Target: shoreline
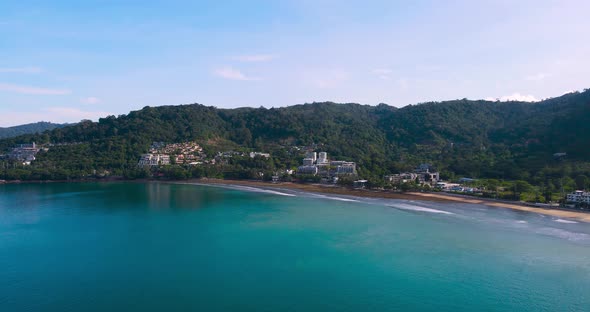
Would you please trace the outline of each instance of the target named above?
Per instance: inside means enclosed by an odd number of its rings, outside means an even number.
[[[590,212],[551,208],[534,207],[515,202],[510,202],[456,195],[444,193],[430,193],[410,192],[402,193],[362,189],[352,189],[334,185],[312,184],[304,184],[289,182],[283,182],[275,183],[252,180],[229,180],[209,178],[182,180],[163,180],[141,179],[128,180],[121,178],[108,178],[103,179],[50,180],[40,181],[2,181],[1,185],[19,184],[72,183],[97,182],[98,183],[121,182],[130,183],[145,183],[150,182],[183,184],[222,185],[233,185],[268,188],[274,190],[289,189],[312,193],[342,195],[369,198],[395,199],[402,200],[416,200],[447,203],[459,203],[484,205],[490,207],[508,209],[542,214],[559,218],[566,218],[587,223],[590,223]]]
[[[381,191],[358,189],[350,189],[337,186],[333,186],[317,184],[301,184],[289,182],[272,183],[268,182],[245,180],[202,179],[201,179],[196,180],[180,181],[175,181],[176,183],[185,184],[220,185],[233,185],[268,188],[274,190],[289,189],[313,193],[343,195],[370,198],[377,198],[407,200],[417,200],[448,203],[459,203],[484,205],[490,207],[515,210],[541,214],[561,218],[566,218],[584,222],[590,223],[590,213],[586,212],[560,209],[552,209],[537,207],[533,207],[522,204],[516,203],[497,201],[489,199],[473,198],[442,193],[421,193],[417,192],[397,193]]]

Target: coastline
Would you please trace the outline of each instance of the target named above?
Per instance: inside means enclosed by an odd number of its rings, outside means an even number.
[[[198,180],[178,181],[174,183],[187,184],[224,185],[233,185],[268,188],[273,190],[290,189],[313,193],[343,195],[360,197],[393,199],[406,200],[417,200],[438,202],[475,204],[484,205],[491,207],[515,210],[541,214],[561,218],[566,218],[584,222],[590,223],[590,213],[579,211],[533,207],[517,203],[505,202],[488,199],[472,198],[447,194],[410,192],[404,193],[397,193],[381,191],[358,189],[350,189],[337,186],[314,184],[301,184],[289,182],[272,183],[259,181],[241,180],[203,179]]]
[[[234,185],[265,188],[274,190],[289,189],[312,193],[341,195],[371,198],[396,199],[401,200],[416,200],[447,203],[460,203],[484,205],[490,207],[508,209],[536,213],[559,218],[566,218],[587,223],[590,223],[590,212],[561,209],[552,209],[528,206],[517,202],[508,202],[489,199],[478,198],[442,193],[427,193],[413,192],[399,193],[375,190],[357,189],[351,189],[333,185],[311,184],[302,184],[290,182],[283,182],[275,183],[251,180],[229,180],[209,178],[184,180],[162,180],[140,179],[129,180],[120,178],[111,178],[109,179],[86,179],[66,180],[60,181],[56,180],[36,181],[4,181],[0,185],[33,183],[33,184],[56,183],[73,183],[96,182],[100,183],[119,182],[136,183],[154,182],[184,184],[219,185]]]

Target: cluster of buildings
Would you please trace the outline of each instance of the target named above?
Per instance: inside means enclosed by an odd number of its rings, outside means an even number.
[[[566,195],[566,200],[568,203],[579,204],[583,204],[590,205],[590,192],[583,191],[579,190],[578,190]]]
[[[386,182],[393,184],[399,184],[412,182],[416,182],[419,184],[428,184],[435,187],[440,180],[440,176],[439,172],[434,169],[431,164],[421,164],[411,172],[402,172],[404,173],[386,175],[384,178]]]
[[[196,142],[189,142],[166,144],[162,142],[154,142],[151,146],[148,153],[141,156],[138,162],[138,166],[145,167],[169,165],[173,162],[176,164],[187,165],[196,165],[201,164],[205,156],[203,153],[203,149]]]
[[[299,166],[297,170],[297,174],[308,175],[319,175],[324,178],[331,178],[335,181],[337,181],[338,176],[346,175],[350,176],[354,176],[357,174],[356,167],[356,163],[338,160],[329,160],[327,152],[307,152],[303,161],[302,166]]]
[[[36,159],[35,157],[38,152],[43,150],[33,142],[34,143],[28,144],[20,144],[13,148],[8,155],[8,159],[13,159],[19,162],[22,162],[23,165],[30,165],[32,161]],[[43,149],[46,150],[48,149]]]

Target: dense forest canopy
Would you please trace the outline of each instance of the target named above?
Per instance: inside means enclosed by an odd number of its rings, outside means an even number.
[[[39,144],[61,144],[39,154],[32,165],[24,167],[12,166],[5,159],[3,179],[48,177],[73,178],[86,176],[98,169],[122,175],[136,175],[138,157],[155,141],[172,142],[197,141],[209,154],[232,149],[253,150],[270,152],[272,156],[266,169],[278,169],[291,168],[299,164],[302,155],[292,151],[294,146],[317,146],[319,150],[327,151],[331,157],[357,162],[360,174],[366,178],[378,180],[385,174],[408,170],[423,162],[432,163],[446,179],[461,177],[524,180],[536,185],[555,185],[558,178],[562,186],[568,183],[573,187],[585,186],[571,181],[583,181],[590,173],[590,89],[535,103],[517,102],[500,102],[461,100],[425,103],[398,108],[382,104],[375,106],[353,104],[315,103],[276,108],[252,108],[222,109],[198,104],[171,106],[149,107],[124,115],[101,118],[98,122],[83,121],[78,124],[55,129],[38,134],[31,134],[0,140],[0,150],[7,151],[16,144],[35,142]],[[227,169],[194,169],[204,174],[212,170],[218,175]],[[554,153],[567,153],[566,157],[555,158]]]

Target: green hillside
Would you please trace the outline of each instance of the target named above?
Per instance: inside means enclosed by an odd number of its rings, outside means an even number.
[[[33,123],[3,128],[0,127],[0,139],[15,137],[25,134],[41,133],[48,130],[52,130],[58,128],[66,126],[66,124],[58,124],[47,122],[36,122],[38,123]]]
[[[37,159],[30,167],[20,167],[5,161],[3,178],[75,178],[87,175],[96,170],[108,170],[113,174],[133,176],[143,175],[136,166],[140,154],[145,153],[153,141],[175,142],[196,141],[204,147],[208,155],[227,150],[252,150],[270,152],[273,157],[262,169],[269,170],[297,166],[302,156],[292,147],[316,145],[318,150],[327,151],[332,157],[358,162],[360,175],[378,181],[384,174],[410,169],[422,162],[429,162],[441,171],[444,178],[466,177],[523,180],[538,185],[582,187],[590,174],[590,89],[535,103],[458,100],[405,106],[400,109],[383,104],[376,106],[353,104],[316,103],[277,108],[255,108],[221,109],[196,104],[173,106],[149,107],[118,117],[110,116],[95,122],[87,121],[41,134],[25,135],[0,141],[0,149],[7,150],[16,143],[70,143],[65,145],[51,147],[49,152],[39,154]],[[213,168],[186,169],[182,177],[209,175],[223,176],[225,172],[234,172],[229,163],[224,167],[216,164]],[[568,153],[565,158],[556,159],[553,153]],[[245,164],[239,164],[239,170],[249,170]]]

